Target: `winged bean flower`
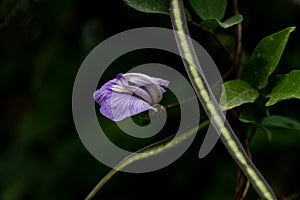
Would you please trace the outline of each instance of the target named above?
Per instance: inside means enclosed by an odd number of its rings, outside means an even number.
[[[104,84],[99,90],[95,91],[93,95],[94,99],[100,106],[100,110],[101,114],[110,119],[114,121],[120,121],[127,117],[129,117],[150,109],[157,111],[153,106],[161,101],[164,93],[169,83],[169,81],[158,78],[151,77],[147,75],[140,73],[126,73],[124,74],[120,73],[113,79]]]

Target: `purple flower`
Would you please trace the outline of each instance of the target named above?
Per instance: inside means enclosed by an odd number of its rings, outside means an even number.
[[[125,74],[118,74],[115,79],[111,80],[102,86],[99,90],[95,91],[93,95],[94,99],[100,106],[100,112],[105,116],[110,119],[114,121],[120,121],[127,117],[129,117],[150,109],[156,111],[157,109],[151,106],[159,103],[162,99],[163,94],[169,83],[168,81],[161,79],[148,76],[144,74],[138,73],[129,73]]]

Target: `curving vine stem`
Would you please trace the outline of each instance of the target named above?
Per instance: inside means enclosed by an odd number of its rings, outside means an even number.
[[[262,175],[257,169],[249,158],[231,127],[227,121],[211,91],[197,58],[196,54],[189,36],[189,32],[187,27],[183,3],[182,0],[170,0],[170,13],[173,27],[178,47],[181,55],[184,59],[183,60],[184,65],[198,97],[207,113],[209,115],[214,126],[225,146],[235,161],[249,180],[257,192],[263,199],[274,200],[277,198],[271,188]]]

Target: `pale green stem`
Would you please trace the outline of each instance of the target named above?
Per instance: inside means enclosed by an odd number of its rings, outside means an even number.
[[[178,47],[183,58],[184,65],[198,97],[210,118],[215,128],[218,132],[224,144],[235,161],[239,166],[243,172],[248,178],[262,199],[274,200],[276,197],[271,188],[249,158],[226,119],[212,93],[198,60],[189,35],[182,0],[170,0],[170,13],[173,27]]]
[[[203,129],[204,128],[209,124],[209,120],[206,120],[196,127],[191,129],[184,133],[183,133],[178,136],[174,138],[173,137],[169,137],[165,139],[145,147],[131,154],[123,160],[107,174],[100,181],[93,189],[88,195],[85,199],[85,200],[89,200],[93,198],[95,195],[104,185],[112,176],[122,169],[135,161],[152,156],[156,155],[168,149],[173,147],[189,138],[193,135],[199,130]]]

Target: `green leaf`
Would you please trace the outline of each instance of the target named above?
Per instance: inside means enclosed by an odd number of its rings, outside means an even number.
[[[252,103],[258,98],[259,94],[257,90],[252,88],[249,84],[241,80],[233,80],[227,82],[223,84],[223,89],[220,100],[220,105],[223,110],[228,110],[241,105],[245,103]]]
[[[272,138],[272,132],[267,128],[261,124],[263,117],[264,119],[265,113],[261,110],[256,107],[256,105],[246,105],[241,111],[241,113],[239,119],[239,120],[245,123],[249,123],[254,125],[262,131],[267,137],[270,141]]]
[[[169,15],[169,0],[123,0],[126,4],[136,10],[146,13],[153,13],[164,14]],[[191,14],[187,11],[189,10],[185,9],[186,20],[189,21],[191,21]]]
[[[300,123],[297,121],[284,116],[274,115],[270,115],[272,116],[268,116],[263,119],[262,124],[264,126],[275,127],[288,129],[295,130],[300,132]]]
[[[265,116],[265,113],[257,108],[256,105],[250,104],[248,105],[246,105],[241,111],[239,118],[239,120],[245,123],[259,124]]]
[[[208,19],[216,19],[221,20],[223,17],[224,16],[227,4],[227,0],[190,0],[190,2],[191,6],[198,16],[200,16],[203,20]]]
[[[219,26],[223,28],[227,28],[237,24],[241,22],[243,19],[242,15],[239,15],[233,16],[229,18],[223,22],[221,22],[221,20],[224,16],[227,4],[227,0],[190,0],[190,2],[191,6],[198,16],[202,18],[203,20],[200,25],[203,27],[210,29],[214,29]]]
[[[273,73],[277,66],[282,54],[288,40],[290,34],[296,27],[290,27],[285,29],[262,39],[255,49],[252,55],[248,64],[244,68],[241,78],[251,84],[251,85],[260,89],[264,88],[267,85],[269,76]]]
[[[233,16],[227,19],[223,22],[221,24],[219,23],[220,26],[224,28],[227,28],[237,24],[241,23],[243,19],[242,15],[236,15],[234,16]]]
[[[127,5],[139,11],[147,13],[156,13],[165,14],[169,15],[169,1],[167,0],[123,0]]]
[[[237,15],[229,18],[223,22],[222,22],[216,18],[210,19],[206,19],[200,23],[201,26],[210,29],[214,29],[218,26],[219,26],[225,29],[235,25],[242,22],[243,18],[242,15]]]
[[[280,80],[277,84],[272,90],[271,93],[266,96],[271,98],[269,100],[266,104],[266,106],[270,106],[275,104],[280,101],[293,98],[297,98],[300,99],[300,70],[295,70],[293,71],[292,71],[288,74],[282,76]]]

